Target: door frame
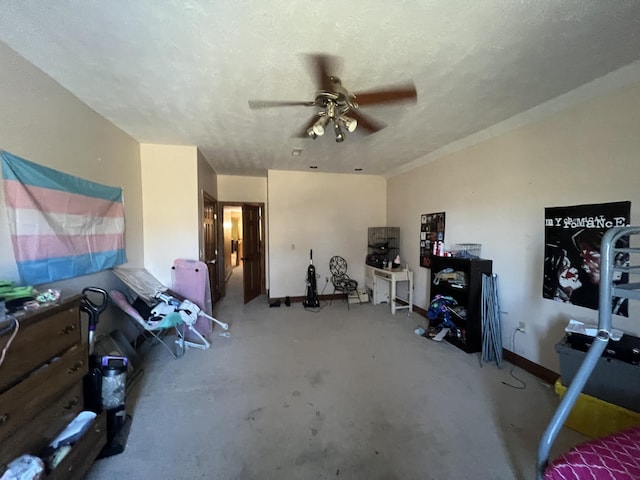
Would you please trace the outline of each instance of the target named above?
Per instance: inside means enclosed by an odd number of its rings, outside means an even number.
[[[224,201],[218,201],[218,218],[223,220],[218,222],[219,238],[219,252],[222,252],[223,261],[217,263],[220,263],[219,279],[220,291],[222,296],[226,296],[226,287],[225,278],[226,274],[224,260],[225,251],[223,222],[224,216],[224,207],[242,207],[247,205],[260,207],[262,213],[260,222],[262,234],[262,245],[260,249],[261,275],[260,282],[261,294],[266,294],[266,230],[266,210],[264,202]]]
[[[220,218],[219,209],[219,202],[214,197],[203,190],[202,193],[202,207],[203,213],[201,221],[204,221],[204,211],[206,203],[213,204],[214,224],[215,229],[214,232],[215,239],[216,261],[214,269],[216,280],[216,285],[210,285],[212,302],[217,302],[223,295],[222,287],[223,285],[220,280],[220,263],[219,259],[220,245],[220,229],[219,227],[222,222]],[[203,243],[202,252],[203,258],[205,253],[204,238],[204,227],[203,230]]]

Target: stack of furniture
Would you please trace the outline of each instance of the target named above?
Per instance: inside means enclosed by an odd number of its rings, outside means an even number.
[[[88,371],[88,346],[82,335],[80,315],[80,305],[81,295],[58,301],[55,305],[16,315],[19,322],[19,329],[7,352],[0,369],[0,475],[5,471],[9,462],[23,454],[42,456],[47,447],[84,407],[83,380]],[[105,413],[97,416],[90,427],[48,475],[47,479],[79,479],[83,477],[106,443],[106,428]],[[5,332],[0,338],[0,346],[4,348],[12,332]]]

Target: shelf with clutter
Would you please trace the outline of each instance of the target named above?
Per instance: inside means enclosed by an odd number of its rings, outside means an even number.
[[[429,336],[433,338],[444,339],[468,353],[482,351],[482,324],[481,311],[482,275],[492,275],[492,261],[487,259],[440,256],[431,256],[430,306],[427,311],[427,315],[430,321],[428,332]]]

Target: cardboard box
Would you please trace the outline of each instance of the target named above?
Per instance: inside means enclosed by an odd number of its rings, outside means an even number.
[[[369,301],[369,297],[367,292],[365,288],[359,288],[358,287],[357,292],[352,292],[349,294],[348,301],[350,304],[357,303],[365,303]]]

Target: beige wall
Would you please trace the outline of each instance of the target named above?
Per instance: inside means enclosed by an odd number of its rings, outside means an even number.
[[[42,72],[0,42],[0,114],[1,149],[46,166],[99,183],[124,187],[127,256],[129,265],[144,266],[162,282],[171,285],[170,268],[175,258],[198,258],[202,237],[201,226],[202,190],[215,197],[217,193],[217,181],[215,172],[196,148],[153,145],[142,145],[92,110]],[[124,287],[110,270],[39,287],[61,289],[64,294],[77,293],[87,286],[97,286],[107,290]],[[0,186],[0,278],[19,281],[11,246],[3,194]],[[100,320],[99,332],[108,332],[115,327],[130,331],[130,325],[117,310],[110,308]],[[141,159],[144,164],[144,182],[142,172]]]
[[[139,188],[140,176],[140,162],[137,142],[105,119],[97,114],[42,72],[0,42],[0,132],[0,148],[24,158],[73,175],[104,184],[124,187],[127,255],[130,262],[143,262],[142,206]],[[0,258],[0,278],[19,280],[11,249],[4,203],[4,194],[0,194],[0,240],[2,247]]]
[[[267,179],[264,177],[238,176],[230,175],[218,175],[218,200],[228,202],[244,202],[267,203]]]
[[[175,259],[199,259],[200,233],[198,174],[198,157],[196,147],[147,144],[140,144],[142,171],[143,210],[145,268],[165,286],[171,286],[171,267]]]
[[[142,199],[140,188],[140,158],[138,142],[92,110],[42,72],[0,42],[0,148],[31,161],[96,182],[123,187],[126,224],[126,251],[129,263],[141,265],[143,260]],[[107,289],[121,288],[123,284],[109,271],[98,273],[41,286],[41,288],[59,288],[63,295],[77,293],[87,286],[95,286]],[[12,252],[2,189],[0,185],[0,278],[20,282]],[[116,321],[126,329],[127,323],[116,319],[121,317],[110,308],[100,319],[99,331],[110,331]]]
[[[513,350],[512,333],[520,320],[527,323],[527,333],[516,335],[515,352],[554,371],[560,371],[554,345],[559,341],[569,318],[597,322],[597,311],[542,299],[542,278],[544,235],[544,208],[549,207],[619,201],[632,201],[632,224],[640,223],[640,191],[638,184],[640,177],[640,83],[595,100],[591,100],[539,122],[493,138],[388,180],[388,223],[401,227],[401,250],[404,258],[415,271],[415,302],[426,307],[429,289],[428,270],[418,267],[420,214],[446,211],[446,243],[482,243],[482,256],[493,260],[498,280],[502,314],[504,347]],[[632,333],[640,331],[639,310],[634,308],[631,319],[615,318],[614,325]]]
[[[123,187],[124,191],[127,228],[126,236],[127,254],[130,262],[143,262],[143,243],[141,223],[142,205],[139,188],[140,178],[140,165],[138,143],[105,119],[97,114],[46,75],[0,42],[0,67],[3,73],[0,77],[0,128],[2,132],[0,148],[27,159],[70,174],[109,185]],[[7,256],[3,255],[0,261],[1,278],[16,278],[12,257],[7,263]],[[5,211],[3,206],[0,227],[3,246],[7,246],[8,236]]]
[[[218,175],[218,190],[219,200],[223,202],[252,203],[261,203],[265,205],[265,211],[262,212],[265,217],[265,233],[264,237],[265,245],[265,274],[266,288],[269,289],[269,236],[268,207],[267,178],[263,177],[224,175]],[[224,250],[225,260],[230,257],[230,246],[225,243]]]
[[[268,174],[269,202],[268,206],[269,234],[269,284],[271,297],[300,296],[305,294],[305,278],[309,260],[309,251],[313,249],[313,260],[318,276],[318,291],[322,291],[329,272],[328,264],[331,256],[339,255],[345,258],[349,266],[348,274],[362,285],[364,280],[364,267],[367,250],[367,228],[373,226],[384,226],[386,218],[386,182],[382,177],[350,174],[305,173],[270,170]],[[326,293],[332,293],[332,288],[328,287]]]
[[[195,147],[142,145],[97,114],[58,84],[4,45],[0,43],[0,67],[4,73],[0,76],[0,129],[2,136],[0,148],[35,162],[90,180],[124,188],[126,224],[126,245],[129,264],[146,267],[164,283],[170,284],[170,268],[175,258],[198,258],[202,239],[201,224],[202,190],[215,198],[217,194],[217,178],[214,170]],[[17,271],[11,250],[3,195],[0,195],[0,238],[3,253],[0,257],[0,278],[18,281]],[[76,292],[87,286],[121,286],[109,271],[101,274],[58,282],[54,286],[69,292]],[[144,168],[144,182],[141,167],[141,157]],[[178,167],[180,175],[175,174]]]

